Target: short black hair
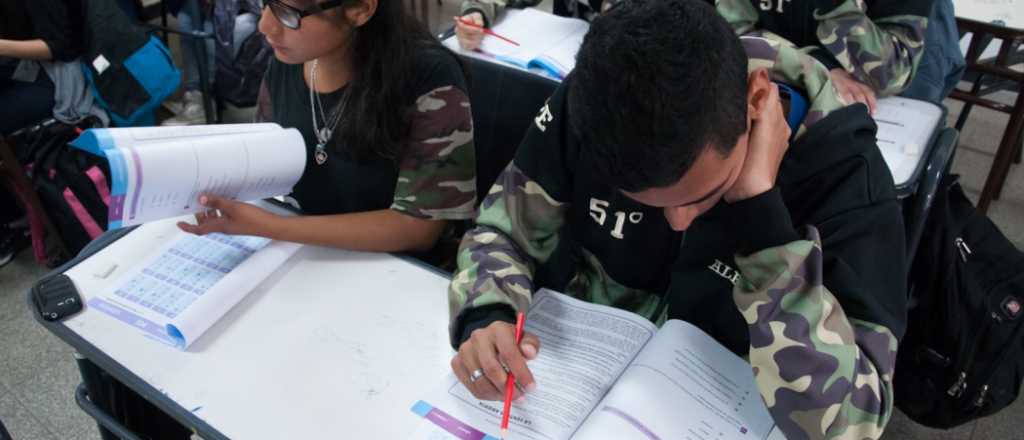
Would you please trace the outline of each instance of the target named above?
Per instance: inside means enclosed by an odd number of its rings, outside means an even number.
[[[672,185],[680,180],[703,151],[710,146],[727,156],[746,130],[747,88],[747,57],[737,37],[722,17],[703,0],[624,0],[595,20],[578,53],[577,64],[569,85],[569,123],[582,142],[581,148],[593,161],[599,174],[618,189],[633,192]]]

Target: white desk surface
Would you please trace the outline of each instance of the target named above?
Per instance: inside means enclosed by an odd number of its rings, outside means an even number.
[[[925,159],[934,134],[941,124],[941,120],[944,115],[942,107],[931,103],[896,96],[879,99],[876,112],[873,116],[878,127],[876,137],[878,147],[893,176],[896,186],[900,188],[912,183],[921,164]]]
[[[448,344],[447,278],[389,254],[367,254],[306,246],[267,279],[185,352],[150,340],[103,313],[87,309],[64,324],[140,378],[229,438],[245,439],[320,438],[402,438],[414,431],[419,420],[409,407],[446,376],[453,351]],[[173,221],[162,221],[142,226],[68,271],[87,303],[91,293],[117,277],[173,231]],[[114,261],[120,266],[102,281],[93,275]]]
[[[1024,29],[1024,0],[953,0],[954,10],[956,17],[988,23],[998,22],[1003,26],[1016,29]]]

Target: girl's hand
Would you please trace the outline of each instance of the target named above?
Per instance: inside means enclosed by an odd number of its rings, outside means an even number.
[[[198,202],[208,210],[195,215],[197,224],[193,225],[185,222],[179,222],[178,227],[183,231],[198,235],[204,235],[215,232],[233,235],[267,236],[273,229],[273,224],[281,217],[266,210],[250,204],[210,195],[201,195]]]

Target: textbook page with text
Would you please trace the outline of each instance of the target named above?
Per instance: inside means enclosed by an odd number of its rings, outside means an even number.
[[[204,209],[197,203],[200,194],[211,194],[236,200],[249,201],[288,194],[302,175],[306,162],[306,147],[301,135],[296,129],[284,129],[276,124],[231,124],[221,125],[177,127],[105,128],[87,130],[70,145],[107,159],[110,166],[111,179],[107,229],[138,225],[146,222],[200,212]]]
[[[609,307],[587,303],[547,290],[536,292],[524,328],[541,338],[539,357],[528,363],[538,386],[521,404],[513,403],[509,438],[535,440],[599,439],[784,440],[759,396],[750,365],[694,326],[678,320],[669,321],[660,329],[639,315]],[[442,386],[412,405],[412,413],[424,419],[412,439],[498,439],[502,402],[477,400],[451,373]]]
[[[145,252],[141,258],[119,262],[125,269],[100,288],[82,291],[83,301],[87,306],[125,324],[125,330],[135,332],[146,338],[186,351],[234,307],[245,299],[257,286],[283,266],[302,246],[296,243],[276,241],[261,237],[214,233],[200,236],[181,231],[174,225],[175,219],[143,224],[126,238],[130,241],[134,235],[159,237],[158,244]],[[82,280],[99,276],[76,266],[66,273],[79,286]],[[263,200],[253,204],[282,216],[294,215],[289,211]]]

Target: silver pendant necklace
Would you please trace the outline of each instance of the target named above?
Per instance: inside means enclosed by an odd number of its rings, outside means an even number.
[[[314,134],[317,140],[317,144],[314,153],[314,159],[317,165],[322,165],[327,161],[328,157],[326,146],[333,136],[334,129],[337,125],[340,119],[345,107],[348,95],[347,90],[343,94],[338,105],[328,118],[324,111],[325,108],[322,102],[319,92],[316,92],[318,60],[314,60],[311,67],[310,74],[310,96],[311,112]],[[324,127],[319,126],[318,119],[324,121]]]

